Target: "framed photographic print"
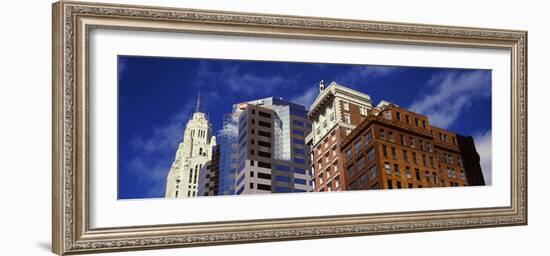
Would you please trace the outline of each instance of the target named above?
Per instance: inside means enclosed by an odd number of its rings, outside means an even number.
[[[527,224],[527,32],[520,31],[259,14],[61,1],[53,5],[53,252],[62,254],[207,245],[503,226]]]

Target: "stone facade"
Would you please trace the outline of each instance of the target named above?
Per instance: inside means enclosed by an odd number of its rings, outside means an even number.
[[[167,183],[165,197],[169,198],[188,197],[194,197],[198,195],[198,181],[201,169],[205,163],[211,160],[213,147],[216,145],[216,137],[212,135],[211,125],[204,112],[200,112],[200,103],[198,98],[196,111],[188,122],[185,129],[183,142],[180,143],[176,153],[175,159],[172,165],[169,173],[167,177]]]

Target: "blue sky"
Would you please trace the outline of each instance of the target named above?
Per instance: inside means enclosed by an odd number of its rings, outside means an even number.
[[[327,85],[333,81],[370,95],[374,105],[381,100],[390,101],[402,107],[427,115],[432,125],[448,129],[464,135],[474,136],[486,178],[490,184],[491,156],[491,70],[485,70],[332,64],[199,59],[128,56],[118,56],[119,132],[118,143],[119,199],[156,198],[164,196],[165,179],[175,155],[176,150],[183,137],[186,122],[194,110],[197,93],[201,91],[201,110],[207,113],[215,133],[221,129],[223,114],[231,111],[231,104],[271,96],[281,97],[309,107],[317,95],[319,81],[324,80]]]

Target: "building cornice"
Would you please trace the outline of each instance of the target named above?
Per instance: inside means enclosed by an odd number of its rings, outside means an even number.
[[[320,110],[324,108],[325,104],[330,100],[335,97],[342,96],[346,96],[358,102],[366,102],[372,106],[372,102],[370,96],[366,94],[346,87],[335,82],[332,82],[327,88],[320,92],[320,93],[316,99],[310,107],[310,110],[307,117],[311,120],[319,114]]]

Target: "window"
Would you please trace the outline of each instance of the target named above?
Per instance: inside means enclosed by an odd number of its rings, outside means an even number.
[[[413,188],[413,184],[409,183],[408,186],[408,188]]]
[[[345,113],[344,116],[344,122],[348,124],[351,124],[350,114]]]
[[[400,134],[400,143],[401,145],[405,145],[405,140],[404,135]]]
[[[367,108],[366,107],[362,107],[361,105],[360,110],[360,114],[365,116],[369,113],[367,113]]]
[[[406,124],[410,124],[410,117],[407,115],[405,115]]]
[[[374,165],[369,168],[369,178],[371,179],[375,179],[377,176],[378,170],[377,165]]]
[[[414,148],[415,146],[414,138],[411,136],[409,138],[409,142],[411,147]]]
[[[306,170],[302,168],[294,168],[294,172],[297,173],[302,174],[306,174]]]
[[[270,142],[258,141],[258,145],[260,146],[267,147],[271,147],[271,143]],[[251,144],[255,144],[252,142],[254,141],[253,139]]]
[[[365,160],[364,156],[363,156],[358,159],[360,160],[357,160],[357,167],[359,171],[363,170],[363,169],[365,166]]]
[[[271,128],[271,124],[267,122],[261,121],[257,122],[260,124],[258,125],[264,127],[268,128]]]
[[[290,167],[288,166],[275,164],[277,165],[274,166],[275,170],[279,171],[283,171],[290,172]]]
[[[348,178],[349,176],[350,178],[354,176],[356,172],[355,166],[353,165],[351,166],[347,169]]]
[[[380,137],[381,139],[385,139],[385,133],[384,129],[380,129],[379,131]]]
[[[382,145],[383,156],[387,158],[387,146],[386,145]]]
[[[344,110],[349,111],[349,103],[345,101],[343,101],[343,106]]]
[[[297,126],[301,126],[300,127],[304,126],[304,123],[300,121],[296,120],[293,120],[293,124]]]
[[[396,112],[396,116],[397,120],[401,121],[401,116],[400,112]]]
[[[397,148],[393,147],[391,149],[392,154],[392,158],[395,160],[397,160],[397,156],[396,149]]]
[[[345,152],[345,156],[347,160],[350,160],[352,157],[352,152],[351,148],[348,148]]]
[[[249,188],[252,189],[254,188],[254,183],[249,183]]]
[[[257,185],[257,189],[260,190],[271,191],[271,187],[270,185],[258,184]]]
[[[271,118],[271,114],[260,111],[259,110],[259,114],[258,112],[259,116],[260,116],[268,118]]]
[[[430,156],[429,158],[430,160],[430,164],[432,168],[435,168],[434,158]]]
[[[305,164],[305,159],[299,158],[295,158],[293,159],[294,163],[301,164]]]
[[[399,181],[397,181],[397,185],[396,183],[398,189],[402,188],[401,182]]]
[[[254,172],[252,170],[250,173],[250,177],[254,177]]]
[[[359,179],[359,185],[362,189],[363,188],[365,187],[367,182],[367,178],[366,174],[362,174]]]
[[[263,136],[269,138],[271,138],[271,134],[268,132],[260,131],[259,130],[258,135]]]
[[[286,176],[275,175],[275,181],[287,183],[290,183],[291,180],[290,177]]]
[[[293,134],[297,135],[304,136],[304,131],[301,130],[293,129]]]
[[[305,144],[304,140],[295,138],[294,137],[293,142],[294,144],[303,145]]]
[[[452,137],[453,141],[454,144],[457,145],[457,141],[455,137]]]
[[[419,127],[419,122],[418,118],[415,118],[415,126],[418,127]]]
[[[427,171],[425,171],[425,178],[428,183],[430,180],[430,173]]]
[[[387,188],[389,189],[393,189],[393,187],[392,180],[387,180]]]
[[[306,180],[304,179],[295,178],[294,181],[296,184],[306,185]]]
[[[427,142],[426,145],[426,149],[428,152],[432,152],[432,150],[431,143]]]
[[[385,166],[384,164],[386,174],[389,175],[391,175],[391,168],[390,163],[386,162],[385,161]]]
[[[418,164],[417,161],[417,156],[416,152],[412,152],[413,163],[417,165]]]
[[[370,143],[372,140],[372,133],[369,131],[368,131],[365,136],[365,145],[371,144]]]
[[[405,162],[409,162],[408,155],[407,151],[405,150],[402,151],[403,155],[403,158]]]
[[[422,159],[423,163],[424,166],[428,166],[427,165],[426,155],[422,155]]]
[[[271,168],[271,164],[269,163],[259,162],[258,160],[258,167],[267,168]]]
[[[406,173],[406,175],[408,179],[412,179],[412,175],[411,172],[410,167],[405,167]]]
[[[426,123],[425,120],[422,120],[422,126],[425,130],[426,127]]]
[[[333,179],[335,183],[335,187],[338,188],[340,187],[340,181],[339,176],[337,176]]]
[[[304,149],[294,148],[293,149],[293,153],[298,154],[305,154],[305,153]]]
[[[354,143],[354,147],[356,155],[358,153],[359,153],[362,146],[361,144],[361,140],[360,139],[358,140]]]
[[[367,156],[368,154],[368,159],[369,161],[373,161],[375,158],[375,152],[374,147],[369,150]]]
[[[400,176],[401,175],[400,173],[399,166],[398,164],[394,164],[394,171],[396,176]]]
[[[393,133],[394,132],[390,131],[388,133],[389,140],[392,142],[395,142],[394,135],[393,137]]]
[[[258,156],[269,158],[271,157],[271,153],[264,152],[260,151],[258,151]]]
[[[419,182],[421,179],[421,177],[419,169],[415,169],[416,178]]]
[[[178,192],[180,191],[176,190],[175,193],[175,197],[178,197]]]

